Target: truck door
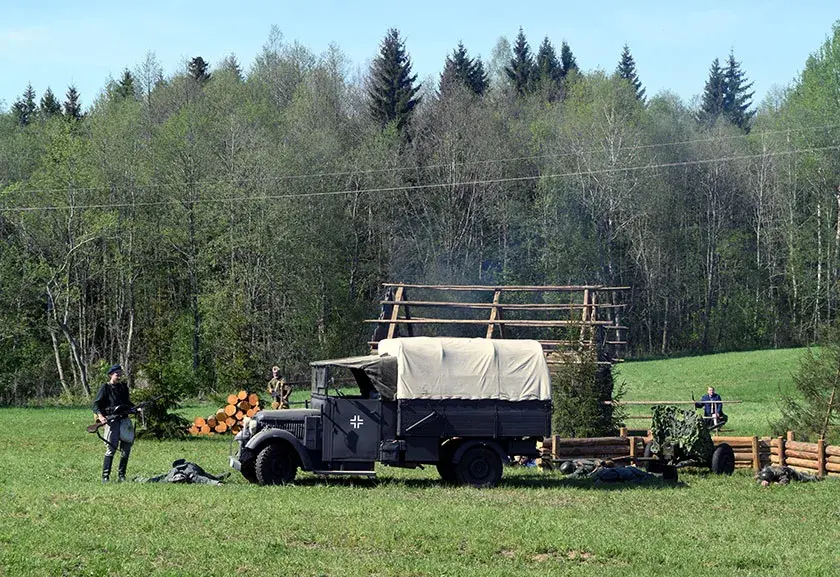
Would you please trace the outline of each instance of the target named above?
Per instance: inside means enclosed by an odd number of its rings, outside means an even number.
[[[378,456],[381,433],[380,400],[329,397],[325,411],[323,461],[343,460],[358,461],[374,461]]]

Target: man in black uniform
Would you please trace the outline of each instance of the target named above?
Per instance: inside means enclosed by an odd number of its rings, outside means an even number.
[[[118,481],[124,481],[131,449],[134,439],[134,431],[133,424],[128,416],[115,416],[118,408],[124,410],[134,406],[129,397],[128,385],[120,380],[123,373],[121,365],[117,364],[110,367],[108,371],[109,381],[101,386],[93,402],[92,407],[96,420],[101,423],[106,423],[104,438],[106,443],[106,449],[103,463],[102,482],[109,482],[113,458],[118,447],[121,453],[121,458],[118,467]]]

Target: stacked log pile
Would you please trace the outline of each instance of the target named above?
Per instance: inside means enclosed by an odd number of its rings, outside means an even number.
[[[828,445],[821,439],[814,443],[795,441],[793,433],[788,431],[787,438],[780,437],[770,440],[771,454],[770,459],[772,464],[786,466],[808,473],[820,476],[840,476],[840,445]]]
[[[208,417],[196,417],[188,432],[194,435],[209,435],[230,433],[235,435],[242,429],[244,417],[252,417],[261,409],[259,396],[255,393],[251,393],[241,389],[238,393],[229,395],[227,399],[227,404]]]
[[[644,439],[640,437],[608,437],[586,438],[561,438],[555,435],[551,441],[552,460],[559,461],[581,459],[600,459],[605,460],[631,456],[641,456],[644,449]]]

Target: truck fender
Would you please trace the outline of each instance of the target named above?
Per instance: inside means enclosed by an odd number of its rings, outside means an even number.
[[[259,452],[265,444],[273,440],[282,440],[286,442],[295,450],[299,457],[301,464],[302,470],[312,470],[312,463],[308,452],[298,439],[289,432],[281,429],[267,429],[258,433],[249,440],[244,447],[254,452],[255,454]]]
[[[483,440],[472,440],[461,443],[458,447],[453,456],[452,462],[455,464],[459,463],[464,454],[470,449],[476,446],[483,446],[491,449],[497,453],[503,463],[507,463],[508,457],[500,445],[496,442]]]

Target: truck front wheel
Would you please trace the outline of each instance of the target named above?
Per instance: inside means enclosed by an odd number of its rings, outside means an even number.
[[[295,478],[297,471],[297,456],[287,444],[274,442],[261,449],[256,459],[255,468],[256,477],[260,485],[274,485],[291,483]]]
[[[501,480],[503,469],[503,463],[498,454],[490,448],[482,446],[477,446],[467,450],[455,466],[456,480],[462,484],[478,487],[493,487]]]

